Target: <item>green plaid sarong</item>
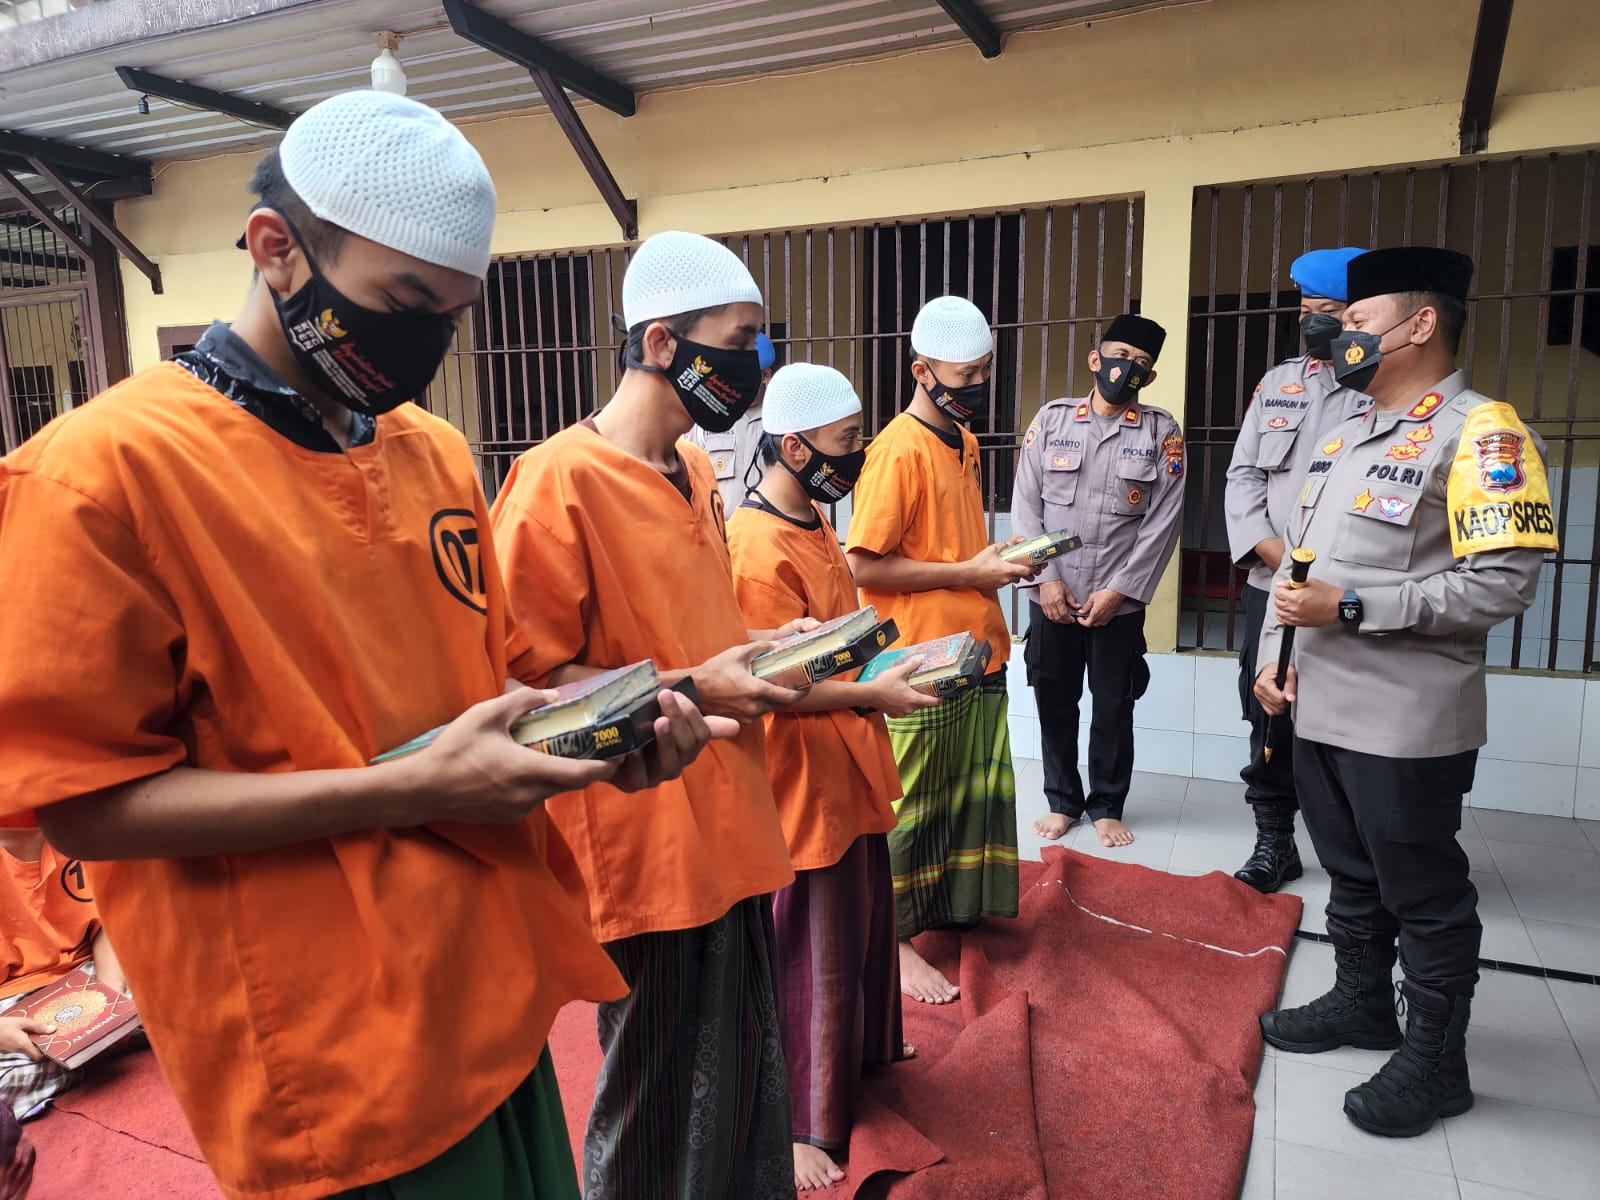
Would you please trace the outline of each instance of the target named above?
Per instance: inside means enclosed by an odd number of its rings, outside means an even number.
[[[899,823],[888,835],[899,936],[904,939],[933,927],[970,925],[983,916],[1016,916],[1018,911],[1017,828],[1014,779],[1007,721],[1008,702],[1004,672],[996,672],[977,687],[903,718],[886,722],[905,794],[895,805]]]

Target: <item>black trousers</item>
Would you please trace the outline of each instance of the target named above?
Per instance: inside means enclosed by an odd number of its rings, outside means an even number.
[[[1040,721],[1046,796],[1052,812],[1076,818],[1086,813],[1092,819],[1121,818],[1130,784],[1134,757],[1133,732],[1134,702],[1147,689],[1151,675],[1145,660],[1144,609],[1112,618],[1106,625],[1092,628],[1050,621],[1036,602],[1031,605],[1030,624],[1024,658]],[[1089,790],[1086,796],[1078,767],[1079,705],[1086,675],[1092,698],[1089,750]]]
[[[1333,886],[1326,912],[1328,934],[1341,941],[1387,941],[1397,935],[1402,965],[1410,982],[1444,997],[1473,995],[1482,931],[1467,855],[1458,842],[1463,796],[1472,789],[1477,750],[1440,758],[1399,759],[1376,756],[1300,739],[1296,747],[1295,775],[1304,823]]]
[[[1240,649],[1240,668],[1239,687],[1244,719],[1250,723],[1250,760],[1240,775],[1246,786],[1245,798],[1248,803],[1280,805],[1290,814],[1298,808],[1293,770],[1294,744],[1292,720],[1288,712],[1276,718],[1268,716],[1255,698],[1253,685],[1259,669],[1257,661],[1258,642],[1271,596],[1267,591],[1247,585],[1244,589],[1245,621],[1244,639]],[[1272,756],[1269,763],[1263,753],[1269,724],[1272,732]]]

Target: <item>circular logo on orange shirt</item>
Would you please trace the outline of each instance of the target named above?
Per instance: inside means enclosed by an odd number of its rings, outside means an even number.
[[[456,599],[479,613],[487,612],[487,595],[483,572],[476,515],[469,509],[444,509],[435,514],[430,523],[430,542],[437,575],[448,592]]]

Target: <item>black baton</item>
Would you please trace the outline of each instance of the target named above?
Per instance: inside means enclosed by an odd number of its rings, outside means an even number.
[[[1297,590],[1306,587],[1310,568],[1316,557],[1314,551],[1303,547],[1296,547],[1291,553],[1291,574],[1288,582],[1290,587]],[[1291,660],[1296,626],[1286,626],[1283,631],[1275,682],[1280,693],[1285,685]],[[1272,754],[1271,739],[1272,724],[1269,716],[1263,747],[1263,760],[1269,762]]]

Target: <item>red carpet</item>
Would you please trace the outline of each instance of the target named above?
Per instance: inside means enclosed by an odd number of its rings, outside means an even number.
[[[1257,1015],[1275,1003],[1302,902],[1295,896],[1262,897],[1221,872],[1191,879],[1051,848],[1044,863],[1021,863],[1022,902],[1018,921],[990,920],[974,935],[930,934],[918,939],[920,950],[963,989],[960,1003],[937,1008],[906,1001],[906,1034],[919,1056],[869,1080],[861,1119],[852,1138],[848,1182],[827,1196],[917,1200],[1232,1200],[1241,1185],[1254,1121],[1253,1088],[1262,1052]],[[574,1146],[580,1143],[599,1060],[592,1007],[573,1004],[564,1011],[551,1037]]]
[[[847,1184],[825,1196],[854,1200],[1232,1200],[1242,1181],[1253,1122],[1253,1085],[1261,1055],[1256,1015],[1275,1002],[1301,902],[1293,896],[1262,897],[1221,873],[1189,879],[1049,848],[1046,863],[1023,863],[1020,919],[989,921],[974,935],[930,934],[918,940],[924,954],[963,988],[960,1003],[937,1008],[906,1002],[906,1034],[919,1056],[869,1079],[853,1138]],[[55,1112],[25,1126],[39,1151],[31,1200],[101,1195],[130,1200],[214,1200],[219,1195],[148,1049],[105,1063],[87,1083],[57,1099]],[[550,1037],[574,1146],[579,1148],[599,1061],[592,1006],[571,1005],[561,1015]]]

